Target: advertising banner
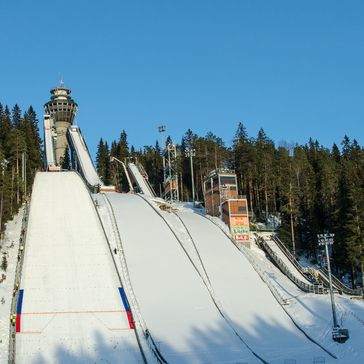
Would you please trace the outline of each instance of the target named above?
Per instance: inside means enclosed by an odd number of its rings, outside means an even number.
[[[248,216],[234,216],[230,217],[230,225],[231,233],[235,241],[249,241],[249,220]]]

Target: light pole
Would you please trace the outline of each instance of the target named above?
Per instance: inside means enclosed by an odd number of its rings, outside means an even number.
[[[189,157],[190,159],[191,176],[192,188],[192,196],[193,204],[195,204],[195,192],[194,179],[193,162],[193,158],[195,155],[195,149],[194,149],[190,147],[186,152],[186,157]]]
[[[165,155],[164,150],[165,152],[164,137],[164,133],[166,130],[166,126],[164,125],[162,125],[158,127],[158,130],[161,135],[162,141],[162,150],[163,168],[163,181],[164,183],[163,188],[165,185],[166,180],[165,163]]]
[[[338,324],[335,305],[333,290],[332,285],[331,271],[330,258],[328,249],[328,245],[333,245],[334,241],[334,233],[325,233],[323,234],[317,234],[318,242],[319,246],[325,246],[325,249],[327,264],[329,280],[329,285],[331,302],[333,319],[333,330],[332,334],[333,340],[340,342],[345,342],[349,338],[349,334],[347,329],[341,329],[339,324]]]

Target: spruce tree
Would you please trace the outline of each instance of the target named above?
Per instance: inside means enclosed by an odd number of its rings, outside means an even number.
[[[69,170],[71,167],[71,163],[69,151],[69,150],[68,146],[65,150],[64,157],[63,155],[62,161],[61,168],[65,170]]]

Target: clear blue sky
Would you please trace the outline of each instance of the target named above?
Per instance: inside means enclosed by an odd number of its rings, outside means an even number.
[[[34,106],[41,121],[43,112],[43,105],[49,98],[49,89],[56,85],[61,74],[79,106],[77,120],[93,154],[101,136],[109,141],[118,138],[121,129],[126,130],[130,144],[140,147],[152,144],[159,138],[157,126],[164,123],[175,141],[180,142],[183,133],[189,128],[201,136],[212,131],[230,145],[239,121],[243,121],[250,135],[254,137],[261,126],[276,143],[282,140],[306,143],[311,136],[328,147],[334,142],[340,143],[345,133],[364,144],[364,1],[304,0],[298,1],[218,0],[128,0],[90,1],[2,0],[0,4],[0,101],[11,106],[18,102],[23,110],[30,104]]]

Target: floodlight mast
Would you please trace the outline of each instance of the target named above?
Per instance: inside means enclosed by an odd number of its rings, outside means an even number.
[[[346,341],[349,337],[349,333],[347,329],[341,328],[338,322],[336,312],[332,283],[330,259],[328,249],[328,245],[333,245],[334,241],[334,233],[325,233],[323,234],[317,234],[318,242],[319,246],[325,246],[326,255],[329,280],[330,295],[331,301],[333,320],[333,325],[332,338],[336,341],[342,343]]]
[[[332,285],[331,270],[330,259],[328,249],[328,245],[333,245],[334,239],[334,234],[332,233],[327,233],[323,234],[319,234],[317,235],[318,239],[318,244],[325,247],[325,249],[327,264],[329,280],[329,284],[331,301],[332,308],[333,320],[334,328],[339,326],[337,322],[337,318],[335,306],[333,290]]]

